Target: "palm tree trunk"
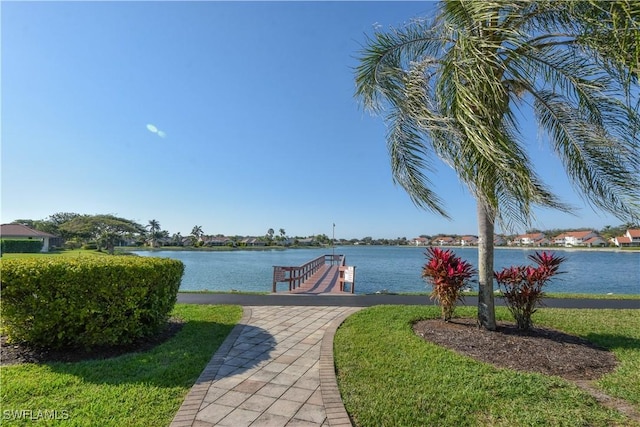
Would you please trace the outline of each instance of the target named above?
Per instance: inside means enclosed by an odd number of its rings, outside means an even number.
[[[478,265],[479,285],[478,308],[478,321],[480,326],[488,330],[496,330],[493,284],[494,250],[494,225],[495,219],[483,202],[479,199],[477,204],[478,224]]]

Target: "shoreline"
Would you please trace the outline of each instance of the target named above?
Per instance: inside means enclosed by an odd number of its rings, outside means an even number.
[[[636,294],[593,293],[559,292],[545,293],[544,299],[591,299],[614,300],[640,300],[640,293]],[[291,294],[285,291],[275,293],[267,291],[263,292],[247,292],[235,290],[229,291],[203,290],[198,290],[180,289],[177,293],[182,294],[226,295],[237,295],[241,296],[245,295],[254,296],[276,296],[274,295],[296,298],[310,298],[318,296],[299,295]],[[356,296],[370,296],[415,297],[424,298],[431,304],[430,292],[419,292],[377,293],[357,293],[350,295],[329,295],[330,298],[346,298]],[[463,297],[478,297],[478,291],[471,292],[463,292]],[[495,293],[494,297],[500,297],[500,293]],[[318,295],[322,297],[328,295]]]
[[[501,246],[497,246],[493,249],[520,250],[526,250],[545,251],[560,250],[570,252],[582,251],[591,252],[611,252],[640,253],[640,246],[636,249],[625,249],[614,247],[595,247],[591,248],[587,247],[562,247],[564,246],[527,247]],[[453,248],[477,248],[477,246],[450,246]]]
[[[215,251],[198,249],[177,251],[166,250],[144,251],[134,251],[140,256],[159,256],[183,259],[192,265],[183,279],[181,290],[198,292],[207,290],[217,292],[243,291],[248,292],[265,292],[271,289],[274,265],[298,265],[307,260],[332,251],[331,247],[315,248],[304,250]],[[638,295],[640,290],[636,282],[638,277],[637,263],[640,259],[640,252],[627,256],[612,248],[583,249],[567,248],[542,248],[568,258],[571,263],[562,279],[548,288],[547,292],[596,294],[605,295],[611,292],[615,295],[625,294]],[[360,245],[337,246],[334,252],[346,255],[348,263],[357,267],[356,289],[358,293],[375,293],[387,289],[393,293],[429,292],[420,278],[420,269],[424,262],[425,247],[407,246],[414,249],[402,249],[406,246],[374,245],[365,248]],[[528,263],[527,257],[541,248],[513,247],[497,247],[495,268]],[[462,250],[451,247],[458,255],[473,261],[477,256],[477,247]],[[585,267],[589,272],[585,277]],[[615,271],[608,272],[612,267]]]
[[[154,252],[166,251],[205,252],[246,251],[278,251],[308,249],[332,249],[332,246],[272,246],[250,247],[225,247],[221,246],[209,247],[187,247],[169,246],[157,248],[143,247],[128,247],[116,247],[116,249],[125,252],[139,251]],[[552,246],[494,246],[495,250],[550,251],[559,251],[574,252],[578,251],[597,252],[611,252],[634,253],[640,253],[640,247],[631,247],[627,249],[615,247],[574,247]],[[384,247],[422,249],[433,247],[452,249],[477,249],[478,246],[443,245],[433,246],[395,245],[336,245],[335,249],[343,247],[370,247],[375,248]]]

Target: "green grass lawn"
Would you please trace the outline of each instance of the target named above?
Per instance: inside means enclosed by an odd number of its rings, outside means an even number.
[[[2,259],[31,258],[36,257],[40,258],[53,257],[64,257],[68,258],[91,257],[109,256],[108,252],[99,252],[95,250],[90,250],[77,249],[73,250],[56,251],[44,253],[6,253],[2,254]]]
[[[590,396],[571,383],[560,378],[496,368],[424,341],[413,333],[411,325],[415,320],[440,317],[440,308],[432,306],[378,306],[363,310],[349,317],[337,332],[334,345],[338,382],[345,406],[357,426],[629,426],[638,425],[617,412],[601,406]],[[640,310],[588,310],[542,309],[533,317],[536,324],[550,326],[588,339],[613,351],[620,362],[619,368],[598,381],[597,386],[610,395],[627,400],[640,410]],[[459,316],[475,316],[475,308],[461,307],[455,312]],[[506,309],[497,308],[498,319],[511,320]],[[548,357],[533,353],[530,357]]]
[[[572,293],[544,293],[544,299],[563,299],[567,298],[574,299],[588,299],[611,300],[621,299],[628,300],[635,300],[640,299],[640,294],[594,294]],[[408,292],[399,294],[400,295],[406,295],[425,296],[425,301],[429,301],[430,292]],[[473,291],[471,292],[464,292],[462,296],[469,297],[478,297],[478,291]],[[496,293],[496,297],[498,297],[502,294]]]
[[[238,306],[214,306],[177,304],[173,314],[187,322],[176,336],[148,352],[131,354],[107,360],[72,363],[23,364],[0,368],[1,387],[0,392],[2,425],[35,425],[33,420],[12,420],[11,411],[31,411],[37,418],[39,410],[43,416],[53,414],[60,419],[51,421],[38,420],[37,425],[92,426],[167,426],[176,414],[186,395],[212,356],[242,316],[242,309]]]
[[[338,330],[335,339],[335,360],[341,394],[346,407],[357,426],[612,426],[638,426],[617,412],[601,406],[590,396],[569,382],[559,378],[495,368],[425,341],[413,334],[411,324],[414,320],[440,317],[439,306],[380,306],[368,308],[349,317]],[[11,420],[11,411],[47,411],[67,419],[50,421],[39,420],[39,425],[99,426],[167,426],[175,415],[188,391],[219,346],[241,317],[242,309],[237,306],[215,306],[178,304],[173,314],[188,321],[182,330],[172,339],[150,351],[106,360],[69,363],[27,364],[0,368],[1,425],[33,425],[33,420]],[[534,322],[580,336],[613,351],[620,362],[618,368],[598,381],[597,386],[610,395],[628,401],[640,412],[640,310],[591,310],[541,309],[534,315]],[[460,306],[455,313],[460,316],[474,316],[476,308]],[[497,307],[498,320],[511,320],[506,308]],[[531,357],[548,357],[532,353]]]

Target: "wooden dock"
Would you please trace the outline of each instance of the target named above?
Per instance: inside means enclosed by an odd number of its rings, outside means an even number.
[[[345,272],[349,268],[346,264],[346,258],[342,255],[324,255],[308,262],[300,266],[293,267],[289,266],[274,266],[273,285],[273,293],[277,292],[277,283],[283,282],[288,283],[288,292],[292,294],[319,295],[324,295],[328,294],[337,295],[345,295],[354,293],[354,278],[349,278],[351,282],[345,282]]]

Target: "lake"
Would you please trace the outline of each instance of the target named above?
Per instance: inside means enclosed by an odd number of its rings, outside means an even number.
[[[136,251],[137,255],[164,257],[181,260],[186,267],[180,290],[189,291],[203,290],[216,291],[232,291],[271,292],[272,284],[273,266],[297,266],[319,256],[332,253],[331,247],[302,249],[252,251]],[[565,273],[556,276],[546,287],[546,292],[605,294],[640,294],[640,251],[568,250],[554,248],[549,249],[567,258],[560,269]],[[417,247],[373,246],[346,246],[335,248],[335,254],[345,254],[347,265],[356,266],[355,289],[357,295],[385,290],[391,293],[424,292],[430,289],[421,277],[421,271],[426,259],[425,248]],[[527,265],[534,264],[526,257],[536,250],[507,248],[495,248],[495,271],[513,265]],[[477,248],[452,248],[456,254],[477,267]],[[286,291],[289,287],[284,283],[278,283],[278,291]]]

